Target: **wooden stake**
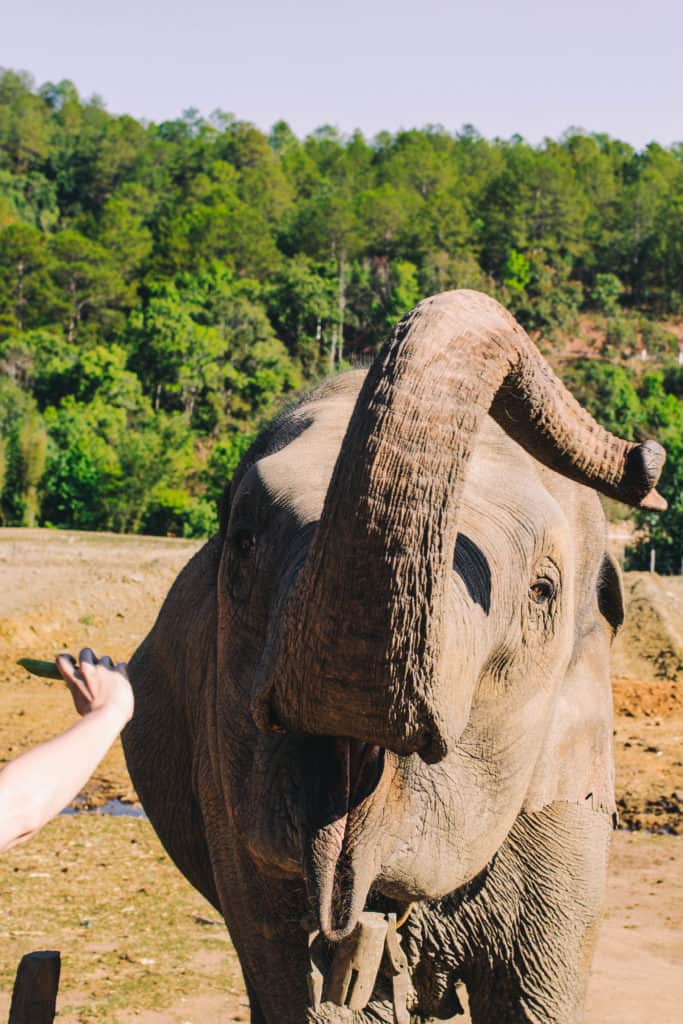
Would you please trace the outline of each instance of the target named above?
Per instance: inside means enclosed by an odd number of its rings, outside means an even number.
[[[9,1024],[53,1024],[55,1015],[61,963],[59,951],[36,951],[23,956],[17,971],[10,1010]]]

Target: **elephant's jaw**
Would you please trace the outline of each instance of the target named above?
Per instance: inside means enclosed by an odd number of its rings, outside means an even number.
[[[406,759],[382,748],[347,739],[319,738],[319,758],[308,767],[317,770],[316,778],[307,778],[306,809],[300,820],[299,835],[301,865],[312,922],[330,942],[339,942],[353,931],[372,890],[400,904],[440,898],[464,885],[483,870],[503,840],[517,812],[522,797],[513,792],[490,794],[478,782],[476,761],[459,748],[440,766],[427,766],[416,756]]]
[[[308,813],[301,837],[304,878],[311,912],[318,927],[330,941],[339,941],[355,928],[381,864],[382,855],[381,828],[390,775],[384,749],[354,740],[331,738],[321,742],[328,748],[328,756],[320,759],[320,778],[309,792]]]
[[[285,736],[280,739],[261,737],[264,746],[245,790],[245,771],[239,770],[237,828],[257,869],[263,876],[304,882],[308,906],[301,913],[331,941],[338,941],[353,930],[373,891],[399,904],[438,899],[461,887],[482,871],[504,839],[522,803],[525,773],[492,752],[494,776],[503,780],[512,774],[517,781],[513,789],[501,784],[491,789],[489,777],[481,778],[481,761],[470,750],[482,745],[468,736],[440,766],[428,766],[418,757],[403,758],[380,747],[348,739]]]

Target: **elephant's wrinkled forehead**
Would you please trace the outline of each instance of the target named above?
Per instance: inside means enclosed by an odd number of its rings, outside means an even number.
[[[470,535],[473,540],[485,548],[489,559],[509,568],[510,560],[525,564],[531,559],[542,554],[563,558],[570,522],[574,517],[576,487],[558,475],[544,469],[505,434],[492,420],[488,420],[483,428],[468,468],[459,521],[459,530]],[[548,486],[551,479],[557,490]]]
[[[540,549],[554,547],[553,539],[567,533],[566,504],[572,504],[575,486],[544,470],[491,420],[487,419],[477,439],[467,473],[458,528],[476,542],[493,562],[500,560],[507,566],[511,558],[524,565]],[[232,509],[242,519],[262,520],[284,512],[290,528],[306,526],[320,518],[329,485],[363,375],[356,372],[325,386],[323,392],[291,412],[262,455],[242,477]],[[550,475],[567,498],[558,501],[547,485]]]

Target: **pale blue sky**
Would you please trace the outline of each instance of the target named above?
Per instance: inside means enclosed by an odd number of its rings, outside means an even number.
[[[219,107],[266,129],[282,117],[301,135],[326,122],[347,133],[357,127],[370,137],[378,131],[440,123],[453,132],[469,121],[486,137],[520,134],[535,143],[547,135],[557,137],[570,126],[607,132],[640,147],[652,139],[668,144],[683,139],[683,0],[517,0],[463,3],[458,0],[336,0],[253,0],[249,3],[227,0],[29,0],[22,4],[4,2],[0,32],[0,66],[30,70],[38,83],[70,77],[83,95],[101,94],[109,110],[157,120],[175,117],[192,105],[206,114]]]

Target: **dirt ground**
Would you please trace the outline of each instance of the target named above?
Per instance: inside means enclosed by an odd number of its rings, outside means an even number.
[[[215,913],[167,861],[147,821],[80,814],[58,819],[30,844],[11,851],[0,861],[0,940],[0,1021],[7,1017],[12,980],[21,954],[35,948],[61,949],[63,961],[58,1020],[70,1024],[93,1021],[150,1024],[185,1024],[249,1020],[235,953]],[[644,1019],[670,1024],[680,1021],[683,990],[683,682],[683,579],[631,574],[626,579],[627,623],[614,651],[615,735],[618,799],[622,824],[632,830],[615,833],[606,910],[600,933],[589,994],[588,1024],[639,1024]],[[21,656],[51,658],[57,651],[88,646],[126,660],[149,629],[172,580],[199,545],[190,541],[50,531],[3,529],[0,540],[0,764],[74,721],[69,699],[59,683],[31,678],[14,663]],[[96,807],[112,797],[136,804],[120,746],[116,744],[81,795],[80,807]]]

